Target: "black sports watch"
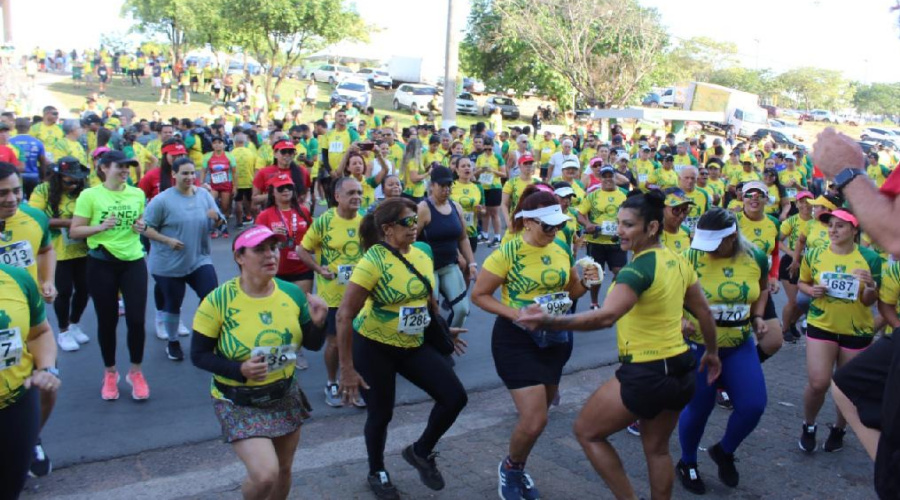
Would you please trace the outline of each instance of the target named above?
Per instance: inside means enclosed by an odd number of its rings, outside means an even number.
[[[858,176],[866,176],[867,174],[864,169],[853,167],[846,167],[837,174],[835,178],[835,183],[838,190],[841,191],[854,179]]]

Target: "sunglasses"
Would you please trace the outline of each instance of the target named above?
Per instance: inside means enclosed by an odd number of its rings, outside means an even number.
[[[690,210],[688,206],[684,205],[684,206],[671,207],[674,215],[680,215],[687,214]]]
[[[61,182],[66,186],[74,187],[82,183],[80,180],[69,180],[67,181],[65,180]]]
[[[748,200],[760,200],[764,198],[763,194],[757,191],[751,193],[747,193],[743,195],[743,199]]]
[[[535,219],[540,225],[544,233],[550,234],[557,231],[562,230],[566,226],[565,222],[558,225],[551,225],[539,220]]]
[[[403,227],[410,228],[417,226],[418,221],[418,217],[416,214],[411,216],[403,217],[394,222],[395,225],[398,225]]]
[[[297,150],[289,149],[284,149],[279,151],[279,153],[283,155],[288,155],[292,156],[295,155],[296,151]]]
[[[286,192],[291,191],[294,189],[293,185],[287,184],[283,185],[282,185],[275,188],[277,192],[282,193]]]

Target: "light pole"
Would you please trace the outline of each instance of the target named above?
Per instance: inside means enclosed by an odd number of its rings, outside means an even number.
[[[454,23],[454,7],[457,0],[448,0],[445,66],[443,97],[442,124],[443,128],[448,128],[456,123],[456,94],[459,59],[458,48],[459,44],[458,39],[458,32],[455,28]]]

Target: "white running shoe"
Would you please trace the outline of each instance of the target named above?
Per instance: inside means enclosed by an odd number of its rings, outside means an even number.
[[[157,320],[156,323],[156,335],[158,339],[163,340],[168,340],[168,335],[165,329],[165,322]]]
[[[73,323],[69,325],[68,332],[79,344],[83,344],[88,343],[90,339],[80,327],[77,323]]]
[[[191,334],[191,330],[185,325],[184,326],[183,322],[179,321],[178,332],[179,336],[188,336]]]
[[[57,338],[57,341],[60,348],[64,351],[70,352],[79,350],[80,346],[76,340],[67,332],[60,332]]]

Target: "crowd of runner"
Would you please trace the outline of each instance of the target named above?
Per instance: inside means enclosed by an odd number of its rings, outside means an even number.
[[[492,132],[482,122],[467,128],[398,127],[390,117],[334,111],[333,121],[302,122],[300,112],[278,118],[255,116],[252,109],[226,116],[216,108],[200,119],[128,116],[90,108],[65,121],[50,105],[34,120],[8,111],[0,115],[0,407],[0,489],[17,495],[29,474],[46,475],[52,468],[38,437],[51,412],[61,376],[56,368],[57,349],[68,352],[97,341],[104,361],[98,372],[102,400],[118,400],[121,374],[116,362],[117,323],[124,315],[130,366],[121,369],[133,400],[149,399],[151,381],[142,373],[148,282],[152,277],[155,332],[175,363],[186,358],[181,342],[190,336],[189,358],[214,376],[209,390],[224,437],[247,467],[245,498],[285,497],[290,488],[290,466],[310,404],[295,373],[308,367],[307,357],[322,349],[327,375],[322,385],[326,405],[366,407],[365,439],[369,465],[368,483],[377,498],[400,498],[383,461],[398,373],[428,393],[436,403],[421,436],[402,453],[431,490],[445,487],[433,450],[468,402],[448,351],[429,331],[449,332],[449,351],[464,354],[466,320],[473,306],[496,316],[490,341],[494,364],[519,413],[507,453],[498,463],[498,493],[503,499],[539,499],[537,482],[526,470],[527,458],[547,424],[563,369],[572,352],[574,332],[617,326],[620,369],[585,402],[574,431],[589,460],[617,499],[635,497],[609,436],[626,428],[643,441],[653,499],[670,497],[675,477],[691,493],[705,493],[697,447],[715,404],[732,410],[724,434],[707,452],[720,480],[730,488],[740,485],[734,457],[768,405],[762,364],[787,343],[806,335],[806,387],[797,444],[805,452],[841,450],[847,421],[840,411],[820,444],[817,419],[834,372],[866,349],[878,334],[899,326],[900,264],[866,235],[837,185],[827,184],[805,150],[783,151],[766,139],[728,145],[718,138],[647,134],[615,125],[603,135],[582,131],[533,137],[530,126]],[[900,161],[891,147],[869,153],[865,173],[880,187]],[[210,256],[212,239],[230,239],[240,276],[219,276]],[[197,311],[181,311],[187,286],[201,299]],[[97,321],[96,332],[78,326],[90,301]],[[669,438],[676,430],[683,452],[675,465],[669,454]],[[788,303],[778,312],[772,297],[783,289]],[[49,325],[44,304],[52,304],[58,324]],[[481,244],[490,250],[482,262],[475,255]]]

